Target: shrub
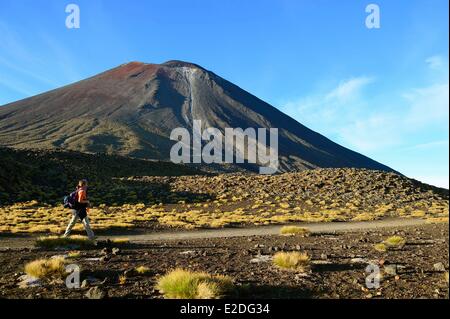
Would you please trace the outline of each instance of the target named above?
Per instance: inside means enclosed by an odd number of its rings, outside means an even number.
[[[228,277],[224,276],[214,276],[201,272],[193,272],[181,269],[175,269],[159,279],[156,288],[163,294],[165,298],[174,299],[218,299],[225,296],[231,292],[233,288],[232,280]]]
[[[293,270],[301,272],[305,272],[309,267],[310,257],[306,253],[292,252],[277,252],[273,257],[273,263],[280,268],[285,269]]]
[[[49,259],[41,259],[30,262],[25,265],[25,272],[30,276],[41,279],[58,278],[63,278],[66,273],[65,266],[65,262],[63,258],[51,258]]]
[[[309,229],[305,228],[306,227],[292,226],[285,226],[281,228],[280,233],[283,235],[293,235],[308,236],[310,233]]]

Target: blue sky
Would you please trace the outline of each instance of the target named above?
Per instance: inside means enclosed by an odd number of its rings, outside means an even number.
[[[337,142],[386,164],[406,175],[436,185],[448,187],[449,172],[448,67],[448,0],[389,0],[385,1],[333,0],[231,0],[215,1],[209,0],[171,1],[135,0],[123,1],[1,0],[0,5],[0,105],[52,89],[87,77],[129,61],[160,63],[174,58],[202,65],[282,110],[304,124]],[[380,7],[381,29],[369,29],[365,27],[366,5],[376,3]],[[67,29],[65,8],[70,2],[80,6],[81,29]]]

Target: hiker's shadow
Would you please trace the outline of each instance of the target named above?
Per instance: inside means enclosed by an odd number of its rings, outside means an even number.
[[[312,270],[319,273],[322,272],[337,272],[344,271],[357,270],[364,269],[368,266],[364,264],[359,264],[339,263],[332,263],[328,264],[318,264],[312,265]]]

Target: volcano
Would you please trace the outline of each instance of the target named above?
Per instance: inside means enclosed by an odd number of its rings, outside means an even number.
[[[279,138],[279,162],[281,171],[294,171],[317,168],[332,168],[349,167],[391,171],[392,169],[369,158],[339,145],[311,130],[267,103],[217,75],[195,64],[181,61],[171,61],[161,64],[150,64],[138,62],[127,63],[82,81],[0,107],[0,145],[22,149],[64,149],[89,153],[107,153],[147,159],[169,160],[171,148],[176,141],[170,140],[171,131],[178,127],[192,128],[194,120],[201,120],[203,127],[215,127],[222,131],[226,128],[278,128]]]

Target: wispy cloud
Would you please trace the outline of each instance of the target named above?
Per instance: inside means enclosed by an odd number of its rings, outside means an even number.
[[[371,127],[376,123],[380,122],[382,118],[373,118],[368,120],[367,111],[368,104],[364,96],[365,89],[371,84],[375,82],[374,77],[364,76],[353,77],[340,81],[338,85],[327,92],[312,95],[284,103],[281,108],[284,112],[315,130],[332,138],[344,139],[350,144],[354,143],[359,146],[365,148],[367,145],[361,141],[356,141],[354,137],[347,139],[352,134],[347,134],[347,129],[351,127],[360,131],[366,130],[366,127]]]
[[[403,95],[410,107],[409,111],[405,118],[406,124],[420,126],[435,125],[439,123],[447,123],[448,127],[449,105],[449,82],[445,83],[438,83],[425,87],[410,90]]]
[[[283,111],[307,126],[343,145],[367,155],[377,157],[387,164],[392,163],[394,168],[405,172],[410,176],[425,182],[443,187],[448,187],[448,171],[441,164],[446,161],[445,154],[448,154],[449,101],[448,60],[439,54],[423,60],[427,72],[421,80],[421,85],[399,90],[395,87],[381,91],[383,94],[374,94],[379,84],[383,85],[386,79],[379,77],[361,76],[344,79],[337,85],[322,92],[318,92],[280,104]],[[422,161],[428,165],[417,164],[413,161]]]
[[[81,79],[81,75],[78,71],[73,54],[66,49],[65,46],[45,32],[36,31],[37,37],[40,37],[39,45],[30,47],[28,42],[26,42],[23,36],[13,29],[4,21],[0,20],[0,70],[3,74],[0,84],[7,89],[14,92],[19,93],[20,97],[24,97],[36,94],[39,92],[57,87],[70,82],[74,82]],[[59,69],[52,77],[48,71],[48,64],[51,60],[52,66]],[[39,57],[44,57],[48,61],[44,62]]]
[[[418,144],[401,149],[405,151],[408,150],[425,150],[438,147],[440,148],[443,147],[449,147],[449,141],[448,139],[446,140],[440,140],[423,143]]]
[[[22,82],[16,81],[18,80],[9,79],[5,79],[1,77],[0,78],[0,86],[3,86],[10,90],[11,90],[25,97],[31,96],[37,93],[36,92],[36,91],[31,88],[26,84]],[[1,102],[0,105],[2,104]]]
[[[435,70],[439,70],[447,66],[445,65],[448,64],[443,56],[439,55],[435,55],[426,59],[425,61],[429,68]]]
[[[30,52],[23,44],[23,42],[18,34],[4,22],[0,20],[0,33],[1,37],[0,46],[0,53],[4,56],[8,56],[8,58],[22,61],[28,63],[36,62],[35,58]]]
[[[327,133],[337,133],[336,120],[337,118],[341,123],[350,121],[358,113],[357,109],[363,108],[366,104],[362,97],[364,89],[371,83],[375,81],[372,77],[362,76],[360,77],[354,77],[341,81],[338,85],[327,92],[315,94],[283,103],[281,107],[282,111],[293,117],[317,130]]]
[[[50,53],[54,56],[54,60],[57,65],[66,79],[70,82],[74,82],[79,80],[82,78],[76,66],[74,55],[68,50],[60,43],[48,34],[42,33],[41,36],[42,39]]]
[[[55,86],[59,84],[56,81],[49,79],[43,76],[36,72],[31,71],[30,69],[26,69],[15,64],[1,57],[0,58],[0,66],[2,66],[11,70],[15,72],[21,73],[23,75],[29,78],[31,78],[40,82],[46,84],[50,86]]]
[[[325,101],[338,101],[342,103],[351,101],[359,97],[364,87],[373,82],[374,78],[363,76],[361,77],[357,77],[351,78],[341,82],[339,85],[325,96]]]
[[[434,77],[429,85],[408,89],[399,93],[389,92],[389,96],[369,96],[365,90],[368,86],[377,84],[383,78],[376,80],[372,77],[364,76],[354,77],[341,81],[337,86],[324,93],[307,96],[282,104],[281,110],[308,126],[347,146],[362,152],[380,150],[395,146],[399,146],[411,140],[411,134],[416,134],[422,130],[439,128],[448,130],[449,104],[449,94],[448,71],[446,76],[442,76],[442,66],[448,65],[447,60],[443,56],[437,55],[429,58],[424,61],[434,73]],[[384,107],[379,106],[380,101],[384,101]]]

